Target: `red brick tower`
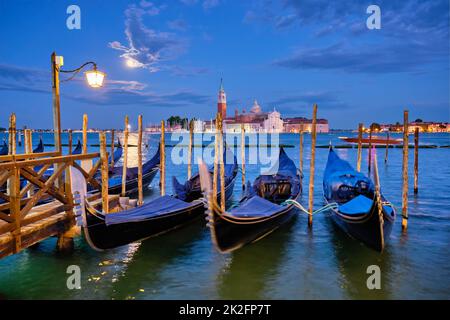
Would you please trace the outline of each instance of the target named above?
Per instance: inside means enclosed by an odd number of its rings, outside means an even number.
[[[226,95],[223,86],[223,82],[221,78],[221,82],[220,89],[218,95],[218,101],[217,108],[217,112],[221,113],[222,117],[222,119],[225,119],[226,117],[226,108],[227,110],[226,101]]]

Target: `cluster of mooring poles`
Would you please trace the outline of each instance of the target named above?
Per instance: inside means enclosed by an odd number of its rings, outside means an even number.
[[[408,164],[409,142],[408,131],[409,133],[408,111],[404,110],[403,124],[402,169],[402,230],[406,232],[408,224]],[[414,133],[414,194],[418,195],[418,163],[419,159],[418,155],[419,145],[419,130],[416,126]],[[357,165],[357,171],[360,171],[361,167],[362,149],[362,145],[363,125],[361,122],[358,127],[358,142]],[[372,126],[369,129],[368,163],[368,172],[370,176],[372,162],[375,167],[377,165],[376,161],[372,161]],[[388,163],[388,151],[390,143],[390,135],[387,131],[384,162]],[[379,185],[379,180],[377,168],[376,169],[375,183]],[[377,155],[374,151],[373,155]]]

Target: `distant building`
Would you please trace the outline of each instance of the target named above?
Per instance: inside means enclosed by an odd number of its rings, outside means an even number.
[[[284,118],[284,132],[298,133],[299,131],[306,132],[312,132],[312,120],[302,117],[296,117],[292,118]],[[321,133],[329,133],[329,125],[328,120],[324,119],[317,119],[316,128],[316,132]]]
[[[268,114],[268,118],[264,120],[263,128],[264,126],[264,131],[268,133],[280,133],[284,131],[284,122],[281,118],[281,116],[279,112],[277,112],[274,108],[274,111]]]
[[[439,132],[450,132],[450,124],[447,122],[433,122],[415,121],[409,123],[408,128],[408,132],[414,132],[417,127],[420,132],[436,133]],[[395,124],[384,124],[380,125],[382,131],[403,132],[403,124],[398,122]]]

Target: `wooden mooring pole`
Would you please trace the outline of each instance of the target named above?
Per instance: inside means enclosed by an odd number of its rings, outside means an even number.
[[[361,170],[362,152],[362,140],[363,124],[361,123],[359,123],[358,130],[358,143],[357,162],[357,171],[360,172]]]
[[[317,113],[317,104],[314,104],[313,111],[312,127],[311,138],[311,157],[310,164],[309,195],[309,216],[308,223],[309,227],[312,227],[313,218],[312,214],[313,214],[314,187],[314,182],[315,160],[316,139],[317,131],[316,133]]]
[[[245,164],[246,160],[245,148],[246,144],[245,137],[245,128],[244,123],[241,123],[241,162],[242,174],[241,172],[242,178],[242,188],[244,191],[246,184],[246,171],[245,173],[246,168]]]
[[[218,185],[217,187],[218,181],[218,170],[219,154],[218,156],[219,150],[219,124],[221,116],[221,114],[217,112],[215,123],[215,140],[214,149],[215,147],[214,154],[214,159],[213,180],[213,200],[216,204],[217,199]]]
[[[25,151],[26,154],[30,154],[33,153],[32,143],[31,130],[29,129],[25,129],[24,133]]]
[[[161,136],[160,145],[161,149],[160,160],[160,192],[161,196],[165,196],[165,122],[163,119],[161,122]]]
[[[377,214],[378,212],[380,231],[379,229],[381,241],[381,251],[383,251],[385,245],[384,236],[384,219],[382,210],[383,206],[382,207],[381,189],[379,177],[378,168],[376,149],[374,147],[373,150],[373,161],[375,189],[375,195],[378,209]]]
[[[418,194],[418,165],[419,139],[419,128],[417,127],[415,128],[414,143],[414,194]]]
[[[68,149],[69,147],[68,154],[71,155],[72,155],[72,147],[73,143],[72,130],[69,130],[68,133]]]
[[[103,131],[101,132],[100,133],[100,148],[101,166],[102,188],[101,187],[102,195],[102,206],[104,214],[109,212],[108,189],[109,189],[108,184],[108,169],[109,171],[108,156],[106,146],[106,135],[104,131]]]
[[[122,184],[121,197],[125,197],[126,193],[126,189],[127,171],[128,150],[128,144],[129,124],[129,120],[128,115],[125,116],[124,131],[124,135],[123,156],[123,161],[122,180]]]
[[[403,176],[402,199],[402,231],[406,231],[408,223],[408,112],[406,109],[404,112],[403,139],[403,168],[402,172]]]
[[[388,159],[388,155],[389,143],[390,134],[388,130],[387,133],[387,139],[386,143],[385,156],[384,162],[387,163]]]
[[[142,177],[143,179],[142,164],[142,138],[143,132],[142,115],[139,115],[138,118],[138,147],[137,145],[138,151],[138,205],[142,205],[143,203],[143,182]]]
[[[32,133],[30,129],[25,129],[24,133],[25,151],[26,154],[32,154],[33,152],[32,137]],[[27,197],[30,198],[34,193],[34,192],[33,188],[30,188],[27,192]]]
[[[299,145],[299,169],[303,177],[303,143],[304,141],[303,130],[300,130]]]
[[[111,144],[110,149],[111,147],[110,156],[111,159],[110,166],[112,169],[115,165],[114,160],[115,142],[115,131],[113,128],[111,131]]]
[[[15,155],[16,153],[16,117],[15,113],[13,113],[10,115],[9,122],[9,146],[8,153],[11,155]]]
[[[88,120],[88,116],[87,114],[83,114],[83,120],[82,137],[83,141],[82,152],[83,154],[87,154],[87,136]]]
[[[371,173],[372,157],[372,151],[371,153],[372,145],[372,126],[370,126],[369,131],[369,137],[368,154],[368,175],[369,177]]]
[[[192,157],[193,139],[193,134],[194,124],[193,120],[190,120],[189,123],[189,141],[187,153],[188,160],[187,175],[188,181],[191,177],[192,173]]]
[[[226,200],[225,191],[225,166],[224,147],[223,126],[223,121],[222,116],[220,116],[219,127],[220,140],[219,141],[219,152],[220,174],[220,196],[221,194],[220,202],[220,206],[223,213],[225,210],[225,204]]]

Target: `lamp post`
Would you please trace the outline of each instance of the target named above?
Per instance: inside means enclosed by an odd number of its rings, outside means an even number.
[[[94,88],[98,88],[102,86],[105,78],[105,73],[98,71],[97,66],[95,62],[87,62],[80,66],[80,67],[73,70],[60,70],[64,63],[62,56],[57,56],[54,51],[51,56],[52,80],[53,106],[53,114],[54,132],[55,148],[57,152],[61,154],[62,151],[61,146],[61,126],[60,103],[60,82],[68,81],[72,79],[85,67],[89,65],[92,65],[92,70],[86,71],[85,74],[88,85]],[[59,76],[60,72],[65,73],[73,74],[67,79],[60,81]]]

